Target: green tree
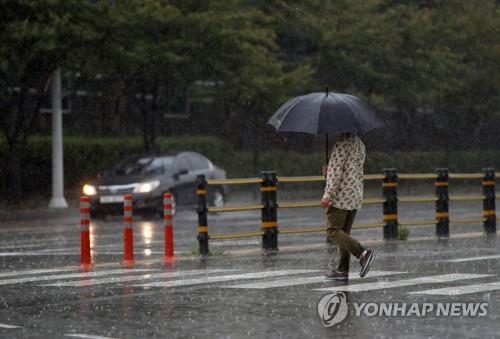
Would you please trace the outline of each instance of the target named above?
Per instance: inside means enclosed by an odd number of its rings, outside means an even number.
[[[166,112],[170,103],[169,99],[176,96],[177,92],[182,92],[190,78],[188,73],[189,55],[184,52],[189,42],[184,40],[182,34],[182,14],[175,6],[163,1],[135,1],[117,2],[115,6],[102,6],[106,13],[107,21],[101,23],[103,31],[106,37],[97,61],[97,67],[87,71],[102,73],[104,78],[113,85],[108,87],[110,100],[118,101],[123,98],[134,103],[131,107],[137,107],[136,112],[131,115],[137,126],[142,126],[142,131],[145,151],[150,151],[156,148],[156,140],[158,133],[158,125],[161,121],[162,114]],[[117,110],[114,115],[121,114]]]
[[[37,1],[5,0],[0,3],[0,126],[8,145],[7,153],[2,164],[6,179],[7,195],[17,201],[21,193],[23,167],[22,162],[28,138],[39,116],[43,97],[47,95],[50,85],[52,72],[58,67],[65,67],[70,56],[75,57],[77,50],[86,48],[97,36],[91,25],[98,16],[94,6],[85,1],[71,0],[66,1],[46,0]],[[76,58],[71,60],[72,65],[78,62]]]
[[[186,16],[196,48],[193,50],[194,62],[198,65],[200,78],[212,80],[216,83],[215,101],[211,109],[216,114],[210,114],[205,121],[220,127],[218,132],[223,134],[236,145],[251,149],[253,153],[253,167],[256,171],[259,154],[266,144],[265,121],[286,98],[285,93],[291,89],[297,88],[299,79],[302,80],[306,71],[303,67],[286,69],[279,57],[280,52],[271,18],[264,12],[254,7],[248,8],[245,1],[212,1]]]
[[[500,111],[500,94],[497,89],[500,79],[500,70],[498,66],[498,61],[500,57],[500,43],[497,38],[500,33],[500,8],[498,2],[492,1],[454,1],[443,5],[436,17],[440,21],[441,27],[445,27],[442,34],[447,39],[444,43],[457,58],[457,63],[459,67],[453,87],[449,86],[443,87],[436,101],[437,111],[448,112],[448,118],[451,128],[446,129],[440,123],[441,131],[447,136],[449,148],[463,147],[467,148],[490,147],[498,142],[497,133]],[[446,12],[452,16],[446,21],[438,17]]]
[[[498,95],[492,89],[498,81],[498,69],[493,62],[498,56],[498,43],[494,37],[498,35],[498,5],[493,1],[395,1],[370,0],[366,1],[332,1],[325,4],[324,15],[318,19],[323,27],[322,43],[315,64],[318,83],[330,83],[334,89],[354,93],[368,100],[390,124],[396,147],[400,149],[424,148],[429,149],[438,146],[450,149],[450,142],[459,147],[466,147],[473,144],[474,139],[458,137],[462,135],[472,136],[476,124],[497,112]]]

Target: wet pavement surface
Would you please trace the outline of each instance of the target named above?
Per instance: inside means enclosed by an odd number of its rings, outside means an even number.
[[[206,260],[192,255],[196,250],[195,230],[197,226],[196,214],[182,210],[174,221],[176,254],[176,262],[163,263],[162,222],[155,220],[137,220],[134,225],[136,263],[131,268],[120,265],[123,255],[122,226],[118,217],[91,224],[94,267],[87,272],[79,268],[79,243],[78,210],[66,211],[57,217],[3,220],[0,225],[0,338],[146,338],[287,338],[378,337],[383,338],[462,337],[495,338],[500,332],[500,244],[497,238],[479,234],[460,236],[466,232],[481,232],[482,225],[451,225],[451,239],[435,239],[433,227],[412,228],[408,241],[383,242],[381,230],[355,230],[352,234],[377,252],[372,268],[367,277],[358,279],[359,266],[355,259],[351,260],[352,271],[349,283],[324,281],[323,276],[328,265],[329,255],[323,234],[281,235],[279,241],[281,250],[275,255],[264,255],[259,251],[260,239],[250,238],[210,242],[211,248],[216,254]],[[370,314],[373,308],[356,315],[357,307],[363,303],[373,307],[381,303],[431,305],[458,303],[486,304],[488,314],[481,316],[418,314],[388,316]],[[260,215],[256,213],[234,213],[209,216],[209,227],[219,233],[258,229]],[[335,326],[325,327],[318,313],[318,303],[328,294],[343,292],[349,309],[346,318]],[[321,210],[280,211],[280,225],[289,227],[321,225],[322,219]],[[423,205],[403,213],[404,217],[424,219],[433,214],[432,205]],[[368,206],[359,215],[357,222],[376,222],[381,216],[380,206],[372,208]],[[464,203],[456,213],[480,213],[481,205]],[[425,235],[427,240],[411,240]]]

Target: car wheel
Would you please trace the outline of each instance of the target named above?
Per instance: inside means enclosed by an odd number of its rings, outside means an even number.
[[[213,196],[213,200],[212,202],[214,207],[221,208],[219,207],[224,207],[225,203],[225,198],[223,193],[221,189],[216,189]]]

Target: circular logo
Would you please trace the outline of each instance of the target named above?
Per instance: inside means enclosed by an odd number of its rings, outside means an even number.
[[[348,308],[346,295],[342,292],[335,293],[326,295],[319,301],[318,306],[318,314],[322,321],[323,327],[330,327],[343,321],[346,317],[348,312]]]

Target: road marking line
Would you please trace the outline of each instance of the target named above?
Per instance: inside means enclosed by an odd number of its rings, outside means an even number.
[[[192,275],[227,272],[234,271],[238,270],[226,269],[215,269],[209,270],[205,269],[203,270],[195,270],[183,271],[169,272],[149,274],[137,276],[122,276],[99,279],[91,279],[78,281],[64,282],[58,282],[51,284],[38,285],[40,286],[63,287],[75,287],[90,286],[102,284],[106,284],[126,282],[142,280],[154,279],[159,278],[170,278],[187,276]]]
[[[14,276],[31,275],[36,274],[53,273],[58,272],[73,271],[78,270],[75,268],[66,268],[62,269],[40,269],[30,270],[18,271],[6,272],[0,273],[0,277],[9,277]]]
[[[281,271],[264,271],[260,272],[239,274],[222,276],[209,277],[189,279],[179,280],[173,281],[157,282],[135,285],[132,286],[141,287],[171,287],[193,285],[234,280],[238,280],[259,278],[263,278],[280,276],[309,273],[319,272],[319,270],[283,270]]]
[[[90,339],[113,339],[115,338],[100,336],[84,334],[64,334],[64,336],[69,337],[83,338]]]
[[[500,290],[500,282],[494,282],[490,283],[485,283],[469,285],[460,286],[456,286],[444,288],[432,289],[420,291],[410,292],[410,294],[416,294],[439,295],[454,296],[459,295],[476,293],[490,291]]]
[[[12,325],[0,323],[0,328],[12,329],[19,328],[23,328],[20,326]]]
[[[40,253],[44,253],[46,252],[50,253],[54,253],[68,251],[73,251],[73,254],[75,249],[75,248],[59,248],[55,249],[41,249],[33,252]]]
[[[308,284],[315,283],[327,282],[331,282],[331,280],[326,280],[324,276],[313,276],[315,277],[293,278],[289,278],[271,281],[245,284],[241,284],[229,286],[222,286],[225,288],[254,289],[266,289],[270,288],[283,287]],[[407,273],[408,272],[384,271],[371,271],[368,277],[375,277],[391,275]],[[355,273],[351,273],[355,276],[349,278],[349,280],[353,280],[362,279]]]
[[[490,274],[447,274],[443,275],[439,275],[400,280],[369,283],[358,284],[354,285],[338,286],[326,288],[313,289],[319,291],[335,291],[358,292],[393,288],[423,284],[441,283],[450,282],[458,280],[472,279],[493,276]]]
[[[73,255],[77,255],[78,253],[74,254],[76,253],[74,251],[70,252],[59,252],[55,253],[49,252],[33,251],[35,252],[0,252],[0,257],[24,256],[55,256],[59,255],[62,256]]]
[[[38,248],[43,247],[43,244],[24,244],[26,245],[21,244],[17,244],[15,245],[10,245],[0,246],[0,250],[10,249],[14,249],[31,248]]]
[[[250,245],[258,245],[262,242],[253,240],[249,241],[240,240],[222,239],[219,239],[211,241],[219,246],[228,246],[243,245],[241,246]]]
[[[92,272],[94,271],[79,273],[65,274],[42,276],[21,278],[17,279],[8,279],[0,280],[0,285],[4,285],[24,283],[29,282],[44,281],[62,279],[82,278],[103,276],[108,275],[130,273],[158,271],[154,269],[115,269],[113,270],[102,271]]]
[[[456,263],[463,262],[476,261],[492,259],[499,259],[500,257],[500,255],[489,255],[487,256],[473,257],[456,259],[442,260],[442,262],[447,262]]]

